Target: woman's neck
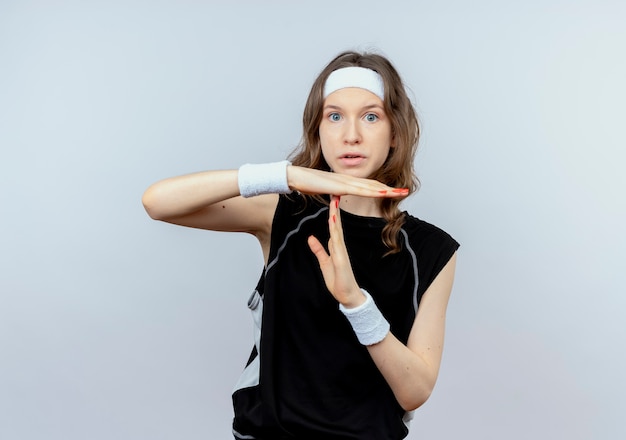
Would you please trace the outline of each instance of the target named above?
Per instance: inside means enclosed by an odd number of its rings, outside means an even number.
[[[350,195],[341,196],[340,205],[341,209],[355,215],[370,217],[383,217],[381,207],[380,199],[366,197],[362,197]]]

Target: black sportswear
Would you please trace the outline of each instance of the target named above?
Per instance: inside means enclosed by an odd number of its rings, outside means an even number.
[[[273,222],[269,259],[249,304],[256,322],[255,345],[247,365],[233,394],[234,411],[233,432],[237,439],[314,439],[397,440],[407,436],[406,413],[397,402],[390,388],[372,360],[366,348],[359,343],[350,325],[338,308],[338,304],[326,287],[316,258],[308,247],[307,238],[314,234],[323,244],[328,242],[328,207],[298,194],[280,196]],[[391,326],[391,331],[403,344],[407,341],[422,295],[460,245],[441,229],[405,213],[405,222],[400,232],[401,251],[383,258],[388,249],[382,243],[381,234],[385,219],[358,216],[342,211],[341,216],[346,244],[357,283],[369,292]]]

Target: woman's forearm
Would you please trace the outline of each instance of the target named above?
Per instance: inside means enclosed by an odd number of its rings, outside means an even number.
[[[421,298],[417,315],[410,333],[407,346],[400,342],[392,333],[388,333],[386,337],[381,342],[367,347],[372,358],[394,393],[401,406],[407,410],[412,410],[422,405],[429,397],[433,390],[438,376],[443,352],[446,310],[452,288],[456,262],[456,254],[451,259],[444,267]]]
[[[238,170],[222,170],[218,171],[207,171],[165,179],[150,186],[145,192],[141,200],[150,217],[157,220],[166,220],[190,214],[213,204],[239,195],[239,190],[237,178]]]
[[[378,343],[367,347],[370,355],[395,395],[396,399],[403,409],[410,411],[420,407],[428,399],[432,392],[437,378],[439,365],[429,365],[426,360],[421,357],[399,341],[393,334],[389,333],[385,339]]]

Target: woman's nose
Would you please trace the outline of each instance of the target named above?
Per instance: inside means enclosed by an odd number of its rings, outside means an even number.
[[[361,135],[360,130],[358,125],[358,121],[349,121],[346,125],[344,136],[344,142],[347,144],[357,144],[361,142]]]

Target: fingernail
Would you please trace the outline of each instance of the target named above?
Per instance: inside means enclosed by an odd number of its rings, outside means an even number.
[[[405,194],[409,192],[408,188],[394,188],[392,191],[395,193],[400,193]]]
[[[336,223],[336,217],[334,214],[332,218],[333,218],[333,223]]]
[[[339,205],[339,201],[338,197],[335,201],[335,206],[337,209]]]
[[[385,190],[379,190],[379,193],[381,194],[385,194],[389,191]]]

